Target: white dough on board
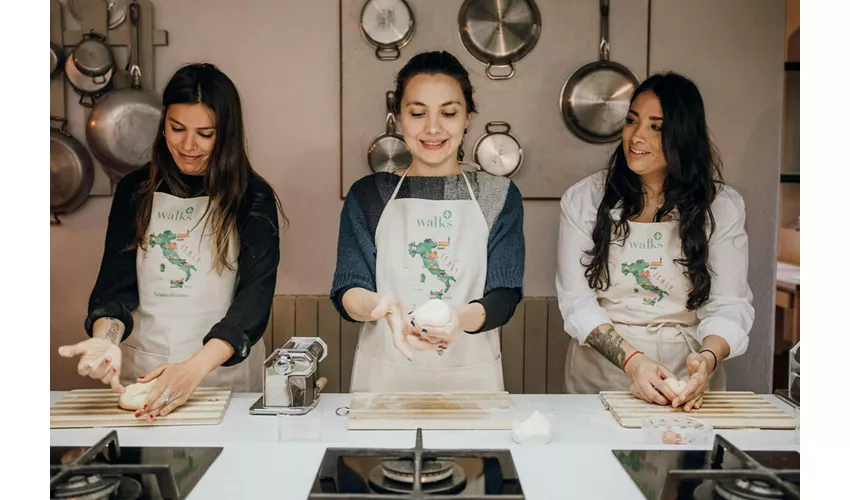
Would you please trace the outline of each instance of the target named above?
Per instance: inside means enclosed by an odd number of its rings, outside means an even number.
[[[125,391],[119,395],[118,404],[122,409],[135,411],[141,409],[142,406],[150,391],[153,389],[156,379],[155,379],[148,382],[131,384],[125,387]]]

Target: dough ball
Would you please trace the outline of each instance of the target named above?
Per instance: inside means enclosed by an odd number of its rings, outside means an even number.
[[[683,380],[671,378],[664,379],[664,381],[677,396],[686,388],[687,382]]]
[[[157,380],[155,379],[148,382],[131,384],[125,387],[125,391],[120,394],[118,402],[120,408],[127,410],[135,411],[141,409],[144,402]]]
[[[662,434],[662,444],[682,444],[682,436],[678,433],[669,428]]]
[[[445,326],[451,319],[451,310],[450,306],[441,300],[437,299],[432,299],[427,302],[415,310],[413,314],[418,325],[437,327]]]

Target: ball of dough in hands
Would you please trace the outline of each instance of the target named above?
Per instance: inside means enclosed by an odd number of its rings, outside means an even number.
[[[423,326],[442,327],[448,324],[451,320],[451,307],[443,301],[438,299],[432,299],[414,310],[413,315],[417,324]]]
[[[667,378],[663,380],[673,392],[678,396],[685,388],[687,384],[687,381],[671,378]]]
[[[130,384],[126,386],[124,392],[120,394],[118,402],[119,405],[122,409],[134,411],[141,409],[142,406],[149,393],[153,388],[157,380],[155,379],[147,382]]]

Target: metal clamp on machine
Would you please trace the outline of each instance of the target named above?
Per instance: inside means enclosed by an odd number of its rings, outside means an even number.
[[[318,365],[327,355],[327,344],[319,337],[292,337],[281,347],[277,349],[265,360],[263,368],[263,394],[249,409],[250,414],[259,415],[272,415],[281,414],[302,415],[307,413],[315,407],[327,382],[326,377],[318,377]]]

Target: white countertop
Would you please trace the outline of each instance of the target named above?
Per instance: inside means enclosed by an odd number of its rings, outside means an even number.
[[[416,431],[348,431],[345,416],[336,416],[334,409],[348,404],[349,394],[323,394],[316,411],[321,412],[322,434],[320,442],[278,442],[277,417],[249,415],[248,409],[260,394],[234,394],[221,425],[214,426],[187,426],[118,428],[119,444],[125,446],[223,446],[223,451],[189,496],[190,499],[306,499],[326,447],[391,448],[413,448]],[[546,405],[556,408],[555,439],[548,445],[516,445],[511,439],[509,431],[423,431],[423,447],[436,449],[477,448],[507,448],[511,450],[526,499],[533,500],[564,497],[554,487],[566,487],[573,498],[611,498],[640,500],[644,497],[612,453],[611,449],[658,449],[679,447],[645,444],[641,430],[621,428],[595,395],[514,395],[515,400]],[[756,430],[720,430],[721,434],[743,449],[777,450],[799,450],[794,431]],[[52,446],[70,446],[91,445],[106,434],[107,428],[88,429],[51,429],[50,440]],[[792,415],[793,408],[771,395],[763,395],[765,399]],[[50,392],[51,406],[65,392]],[[711,444],[692,448],[711,449]]]

